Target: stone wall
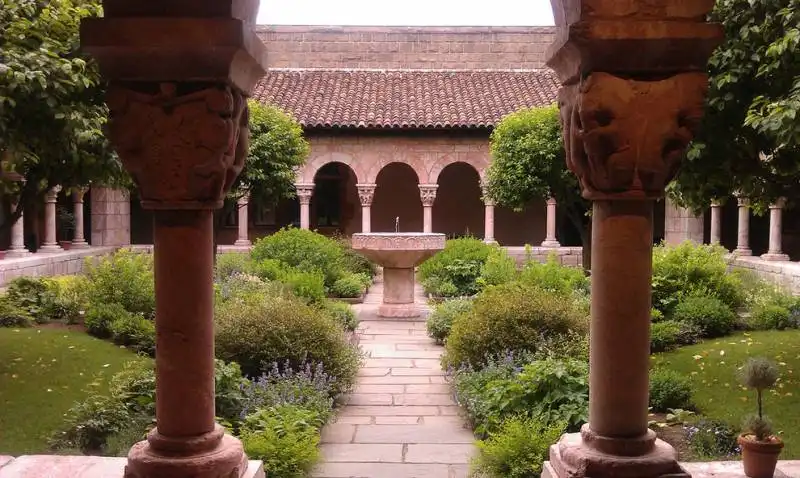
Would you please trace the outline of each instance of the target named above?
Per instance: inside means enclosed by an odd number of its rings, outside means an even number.
[[[536,69],[545,67],[545,52],[556,36],[554,27],[391,27],[331,26],[260,26],[257,33],[267,45],[269,68],[349,68],[372,69]]]
[[[91,234],[90,243],[94,246],[122,246],[129,245],[131,241],[130,195],[128,191],[99,187],[93,187],[91,193]]]
[[[582,267],[582,247],[562,247],[556,248],[530,247],[530,257],[542,263],[548,260],[550,254],[556,254],[559,263],[566,266]],[[528,258],[528,252],[525,247],[504,247],[510,256],[514,258],[520,266],[526,262]]]
[[[669,199],[665,199],[665,206],[664,236],[666,244],[676,245],[688,240],[697,243],[703,243],[704,237],[704,220],[703,216],[697,216],[693,214],[691,210],[674,205]]]
[[[86,257],[97,257],[112,253],[117,248],[113,247],[92,247],[87,249],[73,250],[50,254],[38,253],[21,258],[0,260],[0,287],[4,287],[13,279],[21,276],[40,277],[77,274],[82,272]]]
[[[760,277],[782,286],[786,288],[796,295],[800,295],[800,263],[796,262],[780,262],[764,261],[757,257],[753,256],[749,257],[736,256],[731,258],[733,267],[749,270],[755,273]]]

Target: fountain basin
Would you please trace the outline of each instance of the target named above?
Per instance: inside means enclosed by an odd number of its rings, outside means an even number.
[[[390,318],[411,318],[421,316],[421,311],[414,305],[414,268],[444,248],[446,235],[433,233],[359,233],[352,236],[352,248],[384,268],[384,287],[383,302],[378,310],[378,316]]]

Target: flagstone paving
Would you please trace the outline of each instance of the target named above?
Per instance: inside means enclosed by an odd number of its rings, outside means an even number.
[[[442,349],[426,336],[424,319],[402,321],[378,318],[376,312],[382,297],[382,283],[372,287],[363,304],[355,306],[360,318],[360,343],[367,356],[358,377],[357,384],[335,421],[323,429],[321,449],[324,459],[313,475],[319,478],[462,478],[467,476],[469,460],[475,451],[472,432],[467,428],[452,397],[439,361]],[[426,303],[419,289],[417,299],[420,304]]]

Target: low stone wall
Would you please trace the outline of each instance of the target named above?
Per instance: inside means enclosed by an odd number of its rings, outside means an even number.
[[[540,262],[545,262],[551,254],[555,254],[560,264],[568,266],[582,267],[582,247],[561,247],[557,248],[535,247],[529,249],[531,258]],[[506,251],[516,260],[519,265],[524,264],[528,257],[528,252],[525,247],[505,247]]]
[[[82,272],[86,257],[93,257],[102,256],[113,252],[117,247],[91,247],[89,248],[53,253],[34,253],[26,257],[0,260],[0,287],[3,287],[15,278],[23,276],[35,277],[76,274]]]
[[[800,295],[800,262],[796,262],[782,261],[778,262],[772,261],[765,261],[758,257],[752,257],[731,255],[731,263],[733,267],[752,271],[760,277],[785,287],[796,295]]]
[[[249,253],[252,246],[244,246],[222,245],[218,245],[217,254],[234,252],[235,253]],[[153,244],[148,244],[146,245],[133,245],[126,247],[126,248],[136,252],[152,254],[153,250]]]

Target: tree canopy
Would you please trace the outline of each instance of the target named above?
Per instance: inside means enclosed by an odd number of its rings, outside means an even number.
[[[800,108],[800,0],[718,0],[711,19],[723,23],[726,41],[714,52],[709,62],[709,91],[703,130],[690,147],[677,181],[670,187],[670,194],[680,203],[698,210],[707,206],[712,200],[727,198],[737,191],[750,198],[756,208],[762,208],[779,197],[787,197],[790,204],[800,199]]]
[[[505,116],[491,134],[490,149],[492,160],[487,172],[487,187],[489,196],[501,205],[520,210],[531,200],[555,198],[559,206],[582,236],[584,245],[589,243],[586,234],[588,202],[582,198],[577,177],[567,168],[558,108],[555,104],[547,107],[523,109]]]

